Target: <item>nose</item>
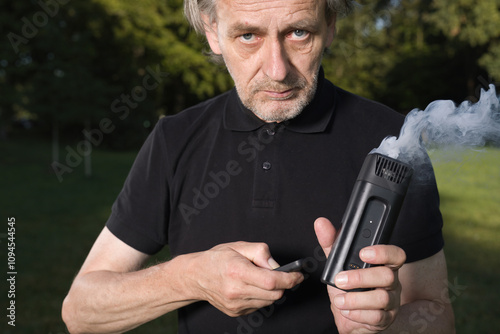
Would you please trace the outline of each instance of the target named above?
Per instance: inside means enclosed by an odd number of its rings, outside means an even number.
[[[266,44],[265,51],[263,55],[263,71],[266,76],[275,81],[284,81],[288,74],[290,69],[290,65],[287,53],[280,40],[268,40]]]

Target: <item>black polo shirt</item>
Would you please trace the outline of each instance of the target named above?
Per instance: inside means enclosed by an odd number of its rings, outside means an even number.
[[[385,106],[354,95],[334,86],[321,75],[315,98],[297,118],[283,123],[264,123],[244,107],[234,89],[173,116],[162,118],[143,146],[113,207],[107,226],[117,237],[141,252],[152,254],[169,244],[172,256],[206,250],[218,244],[236,241],[263,242],[268,244],[274,258],[282,264],[301,258],[307,258],[307,278],[298,288],[287,292],[281,300],[248,316],[233,318],[226,316],[206,302],[199,302],[179,310],[179,333],[336,333],[325,285],[319,280],[325,260],[314,233],[313,222],[317,217],[328,217],[338,228],[356,178],[366,155],[388,135],[398,135],[404,118]],[[437,189],[433,177],[432,182],[410,187],[391,242],[405,249],[409,263],[437,253],[443,246],[442,225]]]

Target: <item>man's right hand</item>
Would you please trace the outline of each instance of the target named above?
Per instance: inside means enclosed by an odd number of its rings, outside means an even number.
[[[263,243],[235,242],[216,246],[208,251],[188,255],[186,284],[190,287],[195,299],[200,300],[205,300],[221,311],[230,316],[235,317],[251,313],[280,299],[286,289],[290,289],[302,282],[304,278],[300,272],[288,273],[273,271],[278,265],[271,255],[268,246]]]
[[[301,273],[288,273],[273,271],[278,265],[272,258],[266,244],[239,242],[220,245],[203,252],[181,255],[167,262],[142,269],[149,256],[132,248],[116,237],[105,227],[97,239],[63,303],[62,315],[70,333],[122,333],[167,313],[198,301],[207,301],[223,312],[231,316],[244,315],[271,304],[281,298],[285,289],[289,289],[300,283],[304,279]]]

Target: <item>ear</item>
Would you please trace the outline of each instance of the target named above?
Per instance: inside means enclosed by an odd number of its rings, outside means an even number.
[[[328,22],[327,33],[326,48],[330,47],[336,35],[336,23],[337,15],[338,14],[334,13],[330,20],[329,24]]]
[[[219,43],[219,39],[217,27],[217,23],[215,22],[211,22],[210,18],[206,15],[202,13],[202,19],[204,23],[205,30],[205,34],[208,42],[213,53],[220,55],[221,51]]]

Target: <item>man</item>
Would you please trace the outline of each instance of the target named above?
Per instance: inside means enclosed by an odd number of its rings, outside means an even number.
[[[390,245],[379,245],[363,249],[359,255],[365,262],[382,265],[368,269],[343,272],[336,277],[336,285],[342,289],[373,288],[364,292],[346,292],[320,283],[319,278],[325,258],[332,246],[354,181],[366,154],[386,136],[398,134],[403,118],[385,107],[340,90],[324,79],[320,65],[323,51],[334,40],[336,13],[350,2],[316,0],[216,0],[212,1],[186,1],[187,15],[193,26],[204,32],[214,54],[221,55],[235,83],[236,89],[173,116],[162,119],[141,150],[104,230],[100,234],[75,280],[63,304],[63,317],[71,333],[111,333],[127,331],[173,310],[179,310],[179,333],[367,333],[454,332],[453,313],[447,293],[447,278],[436,184],[411,186]],[[174,258],[167,262],[141,270],[149,255],[158,251],[167,243]],[[277,272],[271,269],[299,258],[307,258],[306,274]]]

